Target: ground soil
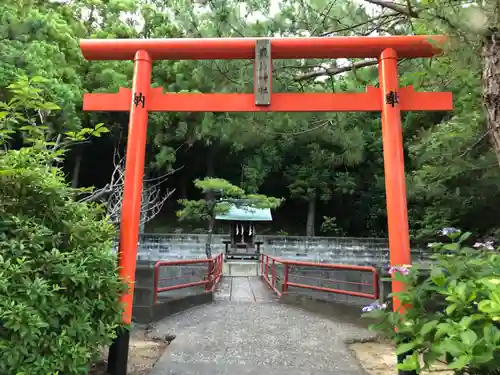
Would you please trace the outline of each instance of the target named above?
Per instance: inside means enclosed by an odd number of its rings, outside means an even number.
[[[395,348],[391,343],[382,340],[372,342],[356,343],[349,345],[350,349],[352,350],[366,372],[371,375],[392,375],[396,374],[396,359]],[[453,375],[453,372],[446,369],[444,365],[440,366],[437,366],[429,371],[422,372],[423,375],[427,374],[440,375]]]
[[[150,337],[144,329],[134,329],[131,334],[128,363],[128,375],[144,375],[148,374],[168,346],[168,343],[163,340]],[[92,365],[88,375],[106,375],[108,347],[102,353],[100,360]]]

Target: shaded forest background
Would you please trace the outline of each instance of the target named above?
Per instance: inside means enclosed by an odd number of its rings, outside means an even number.
[[[0,101],[9,101],[7,86],[21,76],[46,78],[43,89],[47,99],[62,107],[62,111],[48,117],[48,124],[56,134],[104,123],[110,135],[74,146],[63,164],[69,181],[74,187],[95,187],[105,191],[125,151],[128,113],[85,113],[81,112],[83,92],[117,92],[120,86],[131,87],[132,62],[86,62],[81,55],[78,43],[80,38],[166,38],[170,37],[315,36],[447,34],[451,42],[444,56],[431,59],[404,60],[400,62],[401,86],[414,85],[416,90],[453,92],[455,109],[452,113],[418,112],[405,114],[403,119],[410,229],[413,240],[433,236],[438,227],[453,226],[472,231],[482,236],[496,236],[500,227],[495,205],[500,199],[500,110],[500,56],[497,49],[499,19],[496,1],[472,1],[298,0],[58,0],[0,0]],[[383,237],[387,235],[380,115],[372,113],[276,114],[154,113],[149,116],[146,180],[166,198],[160,212],[145,226],[148,232],[201,231],[206,225],[187,227],[179,223],[175,215],[178,199],[198,197],[192,180],[209,176],[224,178],[252,193],[257,192],[287,199],[277,211],[267,233]],[[274,60],[273,91],[278,92],[361,92],[368,85],[378,85],[376,60]],[[253,66],[251,61],[163,61],[154,63],[153,84],[171,92],[252,92]],[[109,192],[100,196],[101,200],[111,199]]]

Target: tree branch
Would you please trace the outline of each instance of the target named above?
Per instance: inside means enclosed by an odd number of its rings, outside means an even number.
[[[392,2],[394,1],[384,0],[365,0],[366,2],[383,7],[384,8],[392,10],[398,13],[403,14],[409,17],[418,17],[418,12],[412,9],[409,9],[402,5]]]
[[[106,196],[112,193],[113,191],[110,184],[107,184],[102,188],[93,192],[90,195],[79,200],[79,202],[96,202],[101,200]]]
[[[107,213],[111,220],[115,225],[119,225],[120,219],[123,196],[124,180],[124,157],[121,157],[115,149],[114,158],[114,169],[111,175],[110,180],[103,188],[94,191],[88,196],[81,199],[80,202],[89,202],[104,201],[107,209]],[[141,211],[140,222],[141,226],[155,217],[160,212],[163,205],[167,200],[175,191],[175,189],[171,190],[167,189],[166,193],[160,195],[160,185],[167,180],[169,176],[183,167],[170,171],[158,177],[144,179],[144,183],[141,204]]]
[[[318,35],[322,37],[328,36],[332,34],[336,34],[341,32],[350,31],[359,27],[371,24],[375,21],[380,20],[391,17],[396,16],[400,14],[399,12],[391,12],[393,13],[385,14],[381,15],[370,19],[366,21],[358,23],[358,24],[347,26],[340,29],[333,30],[325,32],[321,34]]]
[[[322,76],[331,76],[339,74],[353,70],[378,64],[378,60],[365,60],[367,61],[362,61],[350,64],[349,66],[339,67],[332,67],[320,70],[307,73],[300,76],[295,79],[297,81],[301,81],[309,79],[316,78]]]

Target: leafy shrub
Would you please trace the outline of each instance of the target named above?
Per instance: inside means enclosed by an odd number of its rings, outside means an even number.
[[[323,216],[323,221],[320,228],[321,232],[328,235],[342,236],[345,235],[345,234],[342,228],[338,225],[336,217]]]
[[[478,374],[487,374],[500,369],[500,255],[491,242],[477,243],[472,247],[463,245],[470,236],[470,232],[464,233],[452,228],[445,228],[442,233],[452,239],[451,243],[434,243],[429,245],[435,250],[430,272],[426,274],[418,267],[398,266],[391,269],[392,277],[407,284],[406,291],[397,294],[402,304],[410,306],[405,312],[397,311],[389,311],[389,304],[373,304],[364,308],[365,316],[377,320],[371,327],[390,336],[397,346],[397,354],[406,355],[404,362],[399,365],[400,369],[420,372],[436,362],[444,362],[457,373]]]
[[[32,124],[28,138],[33,146],[7,150],[7,142],[17,129],[17,124],[26,120],[25,115],[31,109],[37,109],[38,98],[31,96],[30,106],[23,105],[22,112],[9,107],[0,118],[0,130],[2,136],[0,156],[0,374],[17,375],[87,374],[89,364],[99,353],[101,347],[110,343],[120,322],[122,308],[119,302],[119,296],[125,287],[117,275],[116,258],[112,252],[112,239],[115,233],[114,228],[104,216],[100,206],[77,202],[73,199],[76,192],[67,186],[62,171],[53,165],[64,152],[45,142],[41,129]],[[28,103],[18,99],[19,103]]]

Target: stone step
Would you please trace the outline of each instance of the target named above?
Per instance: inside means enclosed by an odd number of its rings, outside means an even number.
[[[240,277],[259,276],[259,267],[260,265],[258,261],[226,261],[223,265],[223,276],[232,277]]]

